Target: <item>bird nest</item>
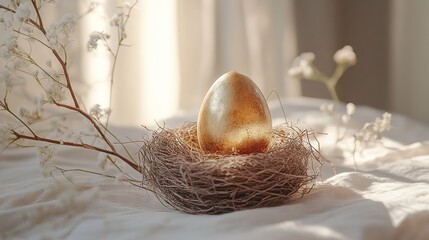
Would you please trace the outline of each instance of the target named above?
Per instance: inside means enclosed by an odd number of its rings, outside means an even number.
[[[179,211],[192,214],[218,214],[241,210],[282,205],[297,197],[301,197],[312,189],[318,170],[320,154],[309,142],[309,133],[290,125],[284,125],[273,128],[271,145],[267,152],[237,155],[206,154],[200,148],[198,143],[196,123],[191,123],[175,129],[163,129],[154,132],[150,140],[145,141],[140,153],[142,163],[143,185],[154,193],[162,202],[167,204]]]

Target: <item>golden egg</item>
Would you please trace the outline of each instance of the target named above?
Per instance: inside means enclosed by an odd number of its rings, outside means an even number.
[[[197,134],[200,147],[206,152],[212,153],[231,154],[244,154],[260,152],[265,152],[268,148],[270,144],[272,131],[272,124],[270,112],[266,101],[262,93],[255,83],[249,78],[236,72],[232,71],[224,74],[215,81],[207,93],[200,108],[197,124]]]

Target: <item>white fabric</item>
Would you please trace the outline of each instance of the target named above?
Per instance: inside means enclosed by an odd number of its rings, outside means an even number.
[[[323,172],[323,182],[319,182],[309,195],[283,206],[249,210],[214,216],[204,215],[195,216],[180,213],[164,206],[152,195],[140,189],[119,183],[114,180],[90,174],[78,173],[71,174],[73,185],[59,175],[57,183],[51,178],[44,178],[40,171],[39,163],[33,148],[10,149],[0,154],[0,239],[190,239],[396,239],[426,239],[429,234],[427,226],[429,218],[429,142],[423,142],[429,138],[429,130],[399,115],[393,115],[393,128],[385,144],[396,149],[373,147],[358,154],[356,159],[359,171],[354,171],[350,156],[338,157],[337,150],[332,147],[335,131],[331,131],[332,121],[317,110],[321,102],[313,99],[295,99],[283,103],[289,120],[298,120],[302,125],[327,132],[327,136],[319,137],[324,155],[336,165],[337,175],[333,174],[328,163]],[[79,167],[97,170],[96,153],[67,148],[58,152],[55,162],[68,168]],[[350,125],[357,127],[381,114],[378,110],[360,106]],[[167,126],[178,126],[187,121],[195,121],[195,112],[166,121]],[[119,129],[122,133],[136,139],[145,131],[140,129]],[[283,118],[278,102],[271,105],[275,123]]]

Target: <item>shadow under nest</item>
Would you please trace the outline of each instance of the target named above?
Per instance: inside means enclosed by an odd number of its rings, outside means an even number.
[[[310,191],[319,172],[320,160],[319,151],[311,145],[309,133],[291,125],[283,125],[273,128],[272,142],[267,152],[238,155],[207,154],[200,149],[197,138],[196,123],[189,123],[179,128],[173,129],[163,129],[153,132],[151,139],[144,142],[140,152],[144,188],[153,192],[164,203],[181,212],[192,214],[220,214],[240,210],[283,205],[295,197],[301,197]]]

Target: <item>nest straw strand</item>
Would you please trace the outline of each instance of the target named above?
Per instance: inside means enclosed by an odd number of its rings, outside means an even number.
[[[318,170],[310,169],[314,160],[320,163],[318,151],[312,147],[308,140],[308,133],[290,125],[273,128],[272,144],[267,152],[242,155],[205,154],[199,147],[195,123],[189,123],[180,128],[174,129],[162,129],[153,133],[152,138],[145,142],[140,152],[141,162],[143,166],[143,184],[156,194],[158,198],[178,211],[191,214],[220,214],[239,210],[282,205],[290,201],[291,197],[297,195],[302,196],[310,191],[318,174]]]

